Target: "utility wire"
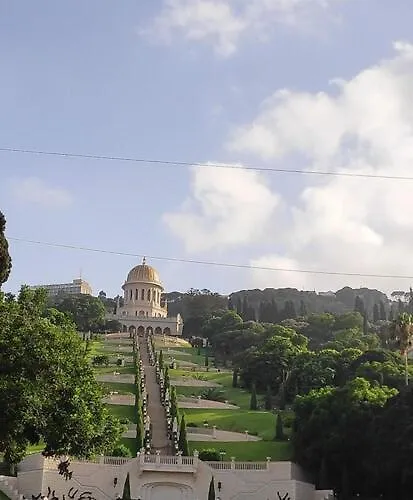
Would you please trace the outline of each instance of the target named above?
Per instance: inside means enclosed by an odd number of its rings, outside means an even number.
[[[369,278],[396,279],[404,279],[413,280],[413,276],[403,275],[368,274],[352,272],[341,272],[318,270],[295,269],[248,265],[249,264],[236,264],[224,262],[207,261],[181,258],[149,255],[147,254],[139,254],[101,249],[72,245],[33,240],[14,237],[6,237],[12,241],[34,244],[51,247],[68,249],[107,254],[140,258],[145,257],[152,260],[175,262],[210,266],[230,268],[247,269],[260,270],[274,272],[292,272],[304,274],[339,276],[347,276]]]
[[[413,176],[401,176],[347,172],[342,172],[324,171],[301,169],[289,169],[248,165],[242,165],[218,163],[208,163],[154,159],[150,159],[131,157],[104,155],[51,151],[26,149],[16,148],[0,147],[0,152],[53,156],[59,157],[114,161],[129,162],[145,165],[189,167],[227,169],[256,171],[289,174],[295,174],[325,176],[338,177],[360,178],[390,180],[396,180],[413,181]]]

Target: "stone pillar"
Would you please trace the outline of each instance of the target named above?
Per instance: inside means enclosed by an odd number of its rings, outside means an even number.
[[[213,429],[212,436],[215,440],[217,436],[216,435],[216,425],[213,425]]]
[[[160,451],[158,450],[156,450],[156,455],[155,462],[156,464],[160,464]]]
[[[199,454],[198,450],[194,450],[194,455],[193,453],[194,459],[194,466],[197,467],[199,463]]]
[[[179,450],[177,456],[178,456],[178,460],[177,458],[178,465],[182,465],[182,452],[183,451]]]
[[[231,470],[235,470],[235,457],[231,457]]]

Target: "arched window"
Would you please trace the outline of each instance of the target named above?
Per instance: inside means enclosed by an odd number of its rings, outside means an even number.
[[[145,312],[141,310],[140,312],[139,310],[139,316],[142,316],[140,317],[145,316]]]
[[[150,301],[151,299],[151,291],[152,290],[148,289],[147,294],[147,300]]]
[[[130,300],[132,300],[133,292],[131,288],[130,293]]]
[[[135,300],[138,300],[139,296],[138,298],[138,289],[136,289],[135,292]]]
[[[141,300],[144,300],[145,295],[145,291],[143,288],[141,291]]]

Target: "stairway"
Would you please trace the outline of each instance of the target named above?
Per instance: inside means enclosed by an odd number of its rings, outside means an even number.
[[[138,337],[139,349],[146,381],[146,389],[149,397],[148,404],[148,413],[152,426],[152,452],[160,451],[161,455],[169,455],[173,454],[171,444],[167,434],[167,424],[165,410],[161,402],[160,388],[156,379],[156,368],[150,364],[148,349],[146,339],[142,337]]]

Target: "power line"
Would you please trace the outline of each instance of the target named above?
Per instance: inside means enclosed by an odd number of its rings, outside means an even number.
[[[342,172],[322,171],[303,169],[289,169],[270,167],[264,167],[249,165],[240,165],[220,163],[209,163],[167,160],[153,159],[120,156],[89,154],[26,149],[14,148],[0,147],[1,152],[15,153],[63,157],[76,159],[77,158],[99,160],[129,162],[140,164],[163,166],[194,167],[203,168],[215,168],[224,169],[245,170],[289,174],[295,174],[325,176],[339,177],[360,178],[390,180],[396,180],[413,181],[413,176],[404,176],[384,175],[350,172]]]
[[[139,258],[145,257],[153,260],[174,262],[192,264],[229,268],[248,269],[275,272],[292,272],[304,274],[339,276],[388,279],[404,279],[413,280],[413,276],[402,275],[369,274],[353,272],[343,272],[316,270],[296,269],[270,267],[262,266],[257,266],[245,264],[236,264],[224,262],[220,262],[199,260],[143,254],[139,254],[101,249],[72,245],[48,242],[27,239],[14,237],[7,237],[9,240],[18,242],[27,243],[45,246],[59,248],[115,255]]]

